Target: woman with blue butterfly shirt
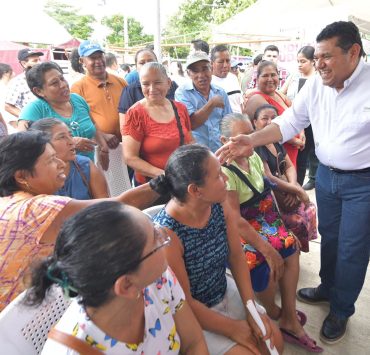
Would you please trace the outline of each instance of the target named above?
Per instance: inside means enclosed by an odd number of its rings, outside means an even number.
[[[81,353],[68,341],[57,340],[55,334],[63,333],[79,342],[88,354],[175,354],[209,354],[199,325],[185,300],[185,296],[175,275],[167,265],[163,250],[171,242],[164,230],[152,224],[149,218],[137,209],[120,203],[107,201],[99,203],[82,210],[64,224],[57,239],[53,255],[44,260],[33,271],[32,287],[27,291],[26,302],[31,305],[41,303],[52,284],[58,285],[67,297],[75,297],[67,310],[50,334],[41,354],[56,355]]]
[[[306,314],[296,310],[296,291],[299,274],[299,245],[296,246],[296,237],[284,224],[272,195],[271,191],[272,183],[264,177],[264,163],[255,151],[250,157],[238,157],[230,165],[222,167],[223,173],[227,176],[228,200],[235,211],[240,211],[240,217],[247,221],[253,228],[240,224],[240,228],[248,228],[248,233],[240,233],[242,238],[241,243],[250,271],[253,288],[262,304],[266,309],[268,315],[275,320],[279,320],[279,326],[285,340],[301,346],[309,351],[316,352],[323,351],[306,333],[303,327],[307,320]],[[234,113],[224,117],[220,125],[223,145],[227,142],[229,138],[242,134],[251,134],[254,130],[248,116]],[[276,288],[279,283],[281,294],[281,308],[275,302]]]

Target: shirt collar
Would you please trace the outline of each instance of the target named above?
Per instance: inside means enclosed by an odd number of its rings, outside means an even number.
[[[344,81],[343,87],[345,88],[351,84],[360,74],[362,70],[363,69],[365,64],[363,60],[364,59],[360,59],[360,60],[356,68],[350,77]]]
[[[190,81],[183,84],[183,86],[185,90],[194,90],[198,91],[195,87],[192,81]],[[210,92],[213,91],[217,90],[217,89],[212,83],[211,81],[210,88]]]
[[[101,80],[93,78],[93,77],[88,74],[85,76],[91,81],[98,87],[103,87],[112,84],[111,76],[112,75],[107,72],[106,73],[107,75],[106,80],[107,81],[103,82]]]

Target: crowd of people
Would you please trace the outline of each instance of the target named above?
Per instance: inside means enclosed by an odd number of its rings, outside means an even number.
[[[317,37],[317,47],[303,46],[297,53],[297,72],[290,73],[278,63],[279,49],[274,45],[267,46],[263,54],[256,56],[253,69],[238,81],[235,61],[226,45],[217,45],[211,49],[204,40],[194,40],[183,71],[182,63],[174,61],[169,69],[159,62],[151,48],[140,49],[135,56],[135,70],[119,66],[116,57],[91,40],[84,41],[69,56],[75,73],[68,82],[57,63],[40,61],[43,53],[27,48],[20,51],[17,58],[25,71],[13,79],[10,65],[0,64],[1,103],[0,118],[0,247],[0,311],[25,290],[24,303],[30,308],[46,302],[50,288],[57,287],[74,300],[50,334],[41,354],[66,354],[79,348],[95,354],[167,353],[206,354],[268,354],[272,349],[282,354],[285,341],[316,354],[324,350],[304,328],[309,316],[297,308],[296,299],[311,304],[328,302],[331,308],[320,330],[320,340],[330,345],[342,339],[363,285],[369,260],[370,236],[366,224],[370,211],[370,145],[367,135],[370,123],[366,97],[370,68],[362,59],[364,53],[358,28],[351,22],[339,21],[326,26]],[[300,252],[309,253],[309,242],[321,235],[321,285],[298,290]],[[133,187],[113,198],[104,174],[114,164],[127,164]],[[248,302],[255,304],[264,327],[264,332],[247,306]],[[152,219],[140,210],[165,204]],[[110,152],[122,149],[122,161],[110,162]],[[316,187],[317,212],[306,191]],[[308,166],[309,180],[303,184]],[[275,301],[279,289],[281,302]]]

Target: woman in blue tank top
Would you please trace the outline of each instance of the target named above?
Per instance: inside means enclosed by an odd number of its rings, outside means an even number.
[[[64,186],[55,193],[56,195],[67,196],[80,200],[84,200],[109,197],[108,187],[104,175],[87,156],[76,155],[75,146],[69,129],[66,124],[55,118],[45,118],[32,123],[31,130],[39,130],[50,134],[50,141],[56,151],[57,157],[66,163],[65,173],[67,177]]]
[[[239,232],[234,213],[227,204],[226,178],[217,159],[205,146],[194,144],[180,147],[169,157],[164,174],[152,180],[151,187],[160,194],[171,192],[172,199],[154,218],[156,222],[167,228],[171,238],[171,244],[166,252],[168,263],[177,276],[192,309],[203,329],[209,350],[211,354],[235,354],[266,353],[267,349],[262,341],[262,334],[245,307],[246,301],[254,298],[249,272],[239,241]],[[267,316],[263,315],[264,324],[268,330],[266,337],[272,339],[278,350],[282,352],[282,341],[280,332]],[[226,266],[228,262],[233,278],[226,275]]]

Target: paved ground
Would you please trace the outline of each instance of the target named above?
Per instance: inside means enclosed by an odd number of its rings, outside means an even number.
[[[356,304],[356,313],[351,317],[347,327],[347,333],[344,339],[339,343],[335,345],[325,345],[319,341],[319,334],[322,323],[326,316],[329,309],[327,305],[320,305],[314,306],[302,303],[297,300],[297,308],[305,312],[308,316],[308,320],[305,328],[310,335],[324,348],[323,354],[348,355],[370,355],[370,268],[369,266],[364,287]],[[319,271],[320,255],[320,240],[310,242],[310,253],[301,253],[300,264],[300,276],[298,288],[303,287],[317,286],[320,280],[318,275]],[[287,343],[284,354],[288,355],[305,354],[311,354],[298,347]],[[309,192],[311,200],[315,201],[314,190]]]

